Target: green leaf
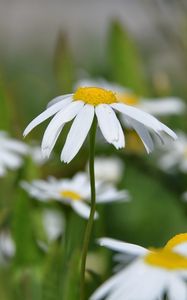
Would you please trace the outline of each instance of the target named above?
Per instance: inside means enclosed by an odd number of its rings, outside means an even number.
[[[57,83],[61,93],[68,93],[72,92],[72,88],[74,77],[74,64],[70,49],[68,43],[66,35],[60,32],[58,38],[56,47],[54,60],[55,66],[55,73],[57,81]]]
[[[32,205],[31,200],[26,194],[23,190],[19,189],[15,198],[15,205],[13,215],[13,225],[12,223],[13,230],[13,234],[16,245],[15,264],[21,266],[26,266],[31,265],[37,261],[38,261],[39,255],[38,247],[34,238],[34,235],[32,223]]]
[[[50,250],[47,254],[46,259],[44,273],[43,279],[42,294],[42,299],[45,300],[56,300],[60,299],[60,277],[62,267],[63,257],[64,254],[62,246],[58,244],[55,244]]]
[[[109,68],[110,80],[115,81],[122,85],[126,87],[131,88],[137,93],[141,95],[145,95],[147,89],[145,81],[145,76],[143,72],[142,63],[138,52],[134,43],[131,38],[118,21],[114,21],[111,25],[109,33],[108,52],[108,60]]]
[[[82,246],[82,237],[83,237],[85,221],[83,220],[73,212],[68,210],[66,214],[68,218],[66,221],[66,230],[63,237],[63,243],[61,244],[56,243],[47,255],[43,284],[43,300],[57,300],[61,299],[66,300],[75,300],[79,299],[80,267],[80,262]]]

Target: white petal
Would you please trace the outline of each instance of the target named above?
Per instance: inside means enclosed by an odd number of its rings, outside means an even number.
[[[68,94],[64,95],[58,96],[53,99],[48,103],[47,108],[48,108],[57,103],[67,98],[67,97],[71,97],[74,95],[72,94]]]
[[[75,102],[71,102],[68,106],[66,106],[64,110],[60,110],[53,118],[46,129],[43,137],[42,144],[41,146],[44,157],[49,157],[50,154],[61,131],[65,123],[66,123],[72,120],[77,114],[84,104],[82,101],[73,101]]]
[[[125,147],[125,138],[123,130],[119,121],[118,120],[118,124],[119,136],[118,141],[113,142],[113,145],[117,148],[115,149],[120,149]]]
[[[96,106],[96,113],[98,121],[99,126],[104,137],[109,143],[114,144],[114,143],[119,141],[119,126],[118,124],[119,122],[112,108],[108,105],[104,104],[99,104],[101,105]]]
[[[168,296],[170,300],[186,300],[187,298],[187,288],[186,284],[183,280],[173,276],[169,284],[168,291]]]
[[[21,157],[17,154],[7,151],[2,151],[0,154],[1,160],[2,162],[1,163],[4,167],[12,169],[16,169],[20,167],[22,165],[23,161]]]
[[[4,166],[1,164],[0,165],[0,177],[4,176],[6,174],[6,170]]]
[[[24,136],[28,135],[30,131],[32,131],[35,127],[55,114],[60,110],[66,107],[71,101],[72,100],[71,97],[68,97],[61,101],[56,103],[48,108],[38,116],[32,121],[30,123],[26,128],[23,134]]]
[[[122,191],[117,191],[116,189],[108,187],[108,188],[100,194],[98,192],[97,199],[97,204],[104,203],[109,203],[115,201],[128,201],[129,199],[129,194],[128,192],[124,190]],[[107,186],[105,187],[107,188]]]
[[[174,153],[166,153],[168,154],[164,154],[158,161],[158,164],[161,169],[166,171],[170,169],[176,165],[178,160],[178,154],[175,155]]]
[[[29,149],[29,147],[25,144],[24,143],[19,141],[20,140],[10,139],[8,138],[1,143],[3,148],[19,154],[23,154],[23,155],[28,153]]]
[[[123,242],[109,238],[101,238],[99,239],[98,240],[99,244],[115,251],[118,251],[124,253],[128,253],[134,255],[142,256],[148,253],[150,251],[145,248],[138,245],[128,243],[124,242]]]
[[[152,116],[147,113],[140,110],[134,107],[130,106],[120,103],[115,103],[111,104],[111,108],[112,107],[118,111],[141,123],[157,132],[162,131],[166,132],[169,135],[174,139],[178,138],[177,137],[175,133],[169,128],[165,125]]]
[[[148,268],[145,264],[138,262],[133,263],[123,271],[123,279],[119,280],[115,287],[111,291],[111,295],[106,299],[111,300],[117,300],[115,299],[124,300],[122,299],[129,300],[157,300],[164,292],[166,286],[167,278],[166,274],[159,270],[156,270],[152,268]]]
[[[88,205],[81,201],[72,201],[71,204],[72,208],[82,217],[86,219],[88,219],[90,214],[90,207]],[[95,220],[98,216],[97,213],[95,213],[95,218],[94,216]]]
[[[172,97],[168,97],[168,98],[155,99],[151,99],[141,100],[140,105],[139,103],[139,108],[151,114],[156,115],[160,115],[160,116],[164,115],[177,114],[184,113],[186,106],[184,102],[181,99]]]
[[[187,241],[183,241],[185,242],[182,242],[173,247],[172,250],[173,251],[182,255],[187,256]]]
[[[88,104],[83,107],[74,120],[69,132],[63,149],[61,155],[61,160],[67,163],[69,163],[74,157],[77,154],[85,140],[90,129],[93,121],[94,115],[94,107],[91,105],[89,105]]]
[[[131,123],[134,129],[137,133],[142,141],[145,147],[147,152],[149,153],[153,151],[154,149],[154,145],[151,135],[150,136],[149,132],[146,127],[139,122],[134,120]]]
[[[48,201],[50,197],[43,191],[32,186],[33,185],[28,183],[24,181],[22,182],[21,183],[21,187],[32,197],[43,202],[44,200],[44,202]]]

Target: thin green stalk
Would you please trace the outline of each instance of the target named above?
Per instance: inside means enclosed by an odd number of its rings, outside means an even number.
[[[85,232],[83,244],[82,255],[81,268],[80,295],[80,299],[83,300],[85,299],[85,276],[86,260],[91,234],[93,226],[94,218],[96,203],[95,179],[94,167],[95,141],[97,125],[97,121],[95,117],[94,119],[90,133],[90,146],[89,167],[90,178],[91,196],[91,208],[90,213]]]

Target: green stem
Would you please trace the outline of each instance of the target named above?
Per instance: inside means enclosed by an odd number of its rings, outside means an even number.
[[[82,253],[81,270],[80,292],[80,299],[83,300],[85,299],[85,278],[86,260],[88,249],[90,239],[93,226],[95,212],[96,202],[95,180],[94,166],[95,146],[95,141],[97,125],[97,121],[95,117],[90,132],[90,146],[89,167],[90,180],[91,194],[91,208],[89,217],[86,228],[84,237]]]

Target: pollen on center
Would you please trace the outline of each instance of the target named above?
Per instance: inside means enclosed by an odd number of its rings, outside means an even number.
[[[76,100],[81,100],[88,104],[94,105],[95,106],[101,104],[111,104],[117,102],[117,100],[116,96],[112,91],[103,89],[104,88],[92,87],[79,87],[74,94],[73,99]]]
[[[144,257],[144,261],[148,264],[153,266],[158,267],[165,269],[173,270],[186,269],[187,267],[187,258],[184,256],[179,254],[163,248],[164,249],[158,250],[154,250],[156,251],[151,252]]]
[[[67,199],[76,200],[74,201],[79,200],[81,199],[81,195],[71,190],[63,190],[65,191],[61,191],[60,194],[63,198]]]

